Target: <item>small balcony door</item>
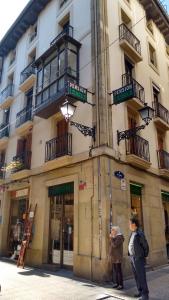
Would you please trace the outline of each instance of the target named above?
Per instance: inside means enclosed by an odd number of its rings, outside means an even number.
[[[68,122],[65,121],[65,119],[63,119],[57,122],[57,130],[58,146],[58,153],[64,153],[67,148],[68,144],[67,146],[67,142],[68,138],[67,140],[68,128]]]

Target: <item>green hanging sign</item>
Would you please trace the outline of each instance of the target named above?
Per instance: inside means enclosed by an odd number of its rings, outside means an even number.
[[[113,92],[113,103],[116,105],[126,101],[134,97],[134,90],[132,82],[131,84],[129,84],[125,86],[114,91]]]
[[[67,95],[80,101],[84,103],[88,102],[87,101],[87,89],[84,88],[74,83],[68,81],[67,86]]]

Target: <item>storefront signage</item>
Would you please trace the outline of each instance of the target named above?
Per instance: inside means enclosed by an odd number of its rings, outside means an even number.
[[[24,189],[16,191],[16,195],[15,193],[16,198],[28,196],[28,189]]]
[[[123,179],[124,178],[124,174],[120,171],[115,171],[114,174],[114,176],[118,178],[119,179]]]
[[[87,89],[84,88],[74,83],[70,82],[68,82],[67,87],[67,92],[68,96],[71,96],[69,97],[75,98],[80,101],[85,103],[86,101],[87,103]]]
[[[127,85],[114,91],[113,92],[113,103],[116,105],[126,101],[131,98],[134,97],[134,93],[133,84],[128,84],[130,85]]]

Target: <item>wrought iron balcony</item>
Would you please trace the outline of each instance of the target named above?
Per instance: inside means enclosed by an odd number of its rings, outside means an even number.
[[[163,150],[158,150],[157,153],[158,159],[158,163],[159,169],[164,169],[169,170],[169,153]]]
[[[143,138],[137,135],[136,136],[130,137],[130,138],[126,140],[126,155],[131,155],[129,154],[135,155],[144,160],[150,162],[149,144],[149,142]]]
[[[29,170],[31,167],[31,158],[32,152],[30,151],[24,151],[24,152],[20,154],[13,157],[13,160],[12,165],[13,163],[12,173],[15,173],[22,170]]]
[[[0,139],[4,138],[5,137],[9,137],[9,124],[1,124],[0,127]]]
[[[13,84],[9,84],[0,94],[0,105],[4,103],[3,102],[9,97],[12,97],[13,95],[14,90],[14,86]]]
[[[123,23],[120,25],[119,26],[119,38],[121,47],[127,52],[128,52],[130,56],[134,59],[135,62],[138,62],[142,60],[141,53],[141,44],[139,40],[127,26]]]
[[[132,77],[130,74],[126,73],[122,75],[122,86],[125,86],[131,84],[133,85],[133,97],[139,99],[142,104],[146,103],[145,102],[145,92],[143,87],[133,78]]]
[[[65,36],[67,36],[73,38],[73,27],[69,25],[65,27],[61,33],[57,35],[58,36],[54,38],[50,44],[50,46],[53,46],[55,44],[61,39]]]
[[[20,80],[20,84],[21,84],[28,79],[31,75],[35,74],[35,69],[32,64],[32,61],[21,73]]]
[[[166,123],[167,123],[165,127],[169,129],[169,112],[161,103],[157,102],[153,102],[154,113],[154,117],[156,118],[160,118],[161,119]]]
[[[68,133],[67,134],[61,137],[57,137],[52,139],[47,142],[46,143],[45,156],[45,160],[46,162],[52,160],[53,160],[59,157],[67,155],[72,155],[72,134]]]
[[[21,110],[21,111],[17,113],[16,118],[16,122],[15,127],[17,128],[23,124],[28,121],[31,121],[32,119],[32,107],[25,107],[25,108]]]

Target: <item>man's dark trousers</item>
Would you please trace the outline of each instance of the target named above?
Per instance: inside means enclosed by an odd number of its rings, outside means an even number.
[[[139,293],[145,298],[142,299],[148,299],[149,292],[147,284],[146,276],[145,265],[145,258],[136,258],[132,256],[130,256],[131,264],[134,275],[136,282]]]

